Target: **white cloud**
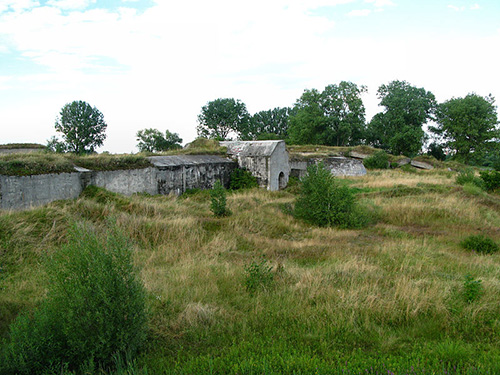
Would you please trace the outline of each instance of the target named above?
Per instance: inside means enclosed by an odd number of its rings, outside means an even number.
[[[473,10],[477,10],[481,9],[480,5],[476,3],[473,5],[472,5],[470,9]]]
[[[370,13],[371,15],[371,10],[367,9],[363,9],[361,10],[354,10],[348,13],[347,15],[350,17],[364,17],[369,15]]]
[[[365,3],[373,3],[374,6],[377,7],[391,6],[395,6],[396,4],[390,0],[365,0]]]
[[[56,7],[61,9],[68,10],[74,10],[78,9],[78,10],[87,8],[90,4],[96,3],[96,0],[49,0],[47,3],[48,5]]]
[[[38,1],[34,0],[4,0],[0,1],[0,14],[10,9],[14,11],[20,11],[33,8],[33,7],[38,6],[40,5]]]
[[[460,12],[465,10],[465,7],[464,6],[458,7],[454,5],[448,5],[448,9],[449,8],[455,11]]]

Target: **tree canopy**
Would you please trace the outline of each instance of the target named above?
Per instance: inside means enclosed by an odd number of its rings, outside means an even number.
[[[419,153],[426,138],[425,132],[421,127],[428,122],[432,118],[436,105],[436,101],[434,95],[423,88],[418,88],[405,81],[399,81],[395,80],[386,85],[381,85],[378,90],[378,97],[381,101],[379,105],[385,107],[384,111],[375,115],[368,126],[368,141],[373,145],[384,149],[396,155],[403,154],[410,156]]]
[[[54,143],[56,149],[82,154],[94,153],[97,147],[101,146],[106,138],[105,132],[107,125],[104,120],[104,116],[98,109],[83,101],[74,101],[67,104],[61,109],[59,117],[56,119],[55,126],[56,131],[62,133],[63,145],[57,146],[57,140],[53,138],[48,142]]]
[[[241,137],[244,139],[256,139],[260,140],[273,139],[284,139],[288,136],[289,117],[293,110],[288,107],[280,108],[278,107],[271,110],[261,111],[254,114],[251,118],[249,123],[248,132]]]
[[[429,128],[432,132],[442,137],[445,143],[445,146],[454,152],[457,159],[467,162],[474,158],[482,158],[486,152],[490,150],[497,145],[497,142],[492,142],[500,137],[500,132],[497,127],[498,121],[494,97],[490,95],[486,97],[482,97],[476,94],[472,93],[463,98],[453,98],[440,104],[437,108],[436,115],[437,126]]]
[[[232,131],[239,137],[248,133],[248,128],[250,117],[245,104],[239,100],[231,98],[221,98],[208,102],[202,109],[198,119],[199,124],[197,128],[198,137],[210,138],[220,140],[226,140]]]
[[[138,141],[137,148],[142,152],[155,152],[164,151],[168,150],[181,148],[182,140],[177,133],[173,133],[168,130],[167,129],[164,136],[159,130],[150,128],[148,129],[139,130],[136,135]]]
[[[296,114],[290,118],[289,136],[292,143],[304,144],[309,143],[337,146],[357,145],[361,143],[365,136],[365,108],[360,95],[367,91],[365,86],[358,86],[351,82],[342,81],[338,84],[328,85],[321,94],[317,89],[305,90],[295,105]]]

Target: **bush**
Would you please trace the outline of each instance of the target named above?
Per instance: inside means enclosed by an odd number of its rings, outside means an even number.
[[[467,169],[460,170],[457,175],[456,179],[456,183],[460,185],[471,184],[475,185],[481,188],[483,188],[483,184],[482,180],[475,176],[475,173],[473,168],[465,168]]]
[[[258,183],[256,178],[246,169],[237,168],[232,171],[230,178],[230,184],[229,188],[232,190],[247,189],[251,188],[258,187]]]
[[[317,165],[312,165],[308,167],[306,176],[302,179],[302,185],[295,205],[294,214],[296,217],[310,223],[321,226],[337,226],[343,228],[350,228],[363,226],[368,223],[368,219],[357,204],[355,198],[354,191],[347,186],[342,186],[338,184],[334,176],[321,163]]]
[[[73,226],[69,243],[48,260],[47,267],[49,280],[47,297],[32,314],[21,314],[10,326],[10,341],[5,347],[0,367],[1,374],[26,374],[39,373],[64,366],[77,371],[92,365],[105,369],[111,367],[118,356],[132,358],[145,338],[146,311],[145,306],[145,293],[143,287],[137,278],[131,259],[131,248],[124,236],[113,229],[107,237],[97,235],[89,226]]]
[[[226,191],[222,185],[221,181],[216,181],[213,188],[210,192],[211,202],[211,210],[215,216],[220,217],[228,216],[232,213],[226,208]]]
[[[499,246],[491,238],[481,235],[471,235],[461,242],[461,246],[465,249],[478,252],[478,253],[489,254],[499,251]]]
[[[481,171],[480,173],[480,177],[483,183],[484,188],[488,191],[494,191],[498,189],[500,189],[500,172],[498,171]]]
[[[387,169],[389,166],[389,158],[388,154],[381,150],[380,150],[376,152],[371,156],[363,160],[363,163],[366,169]]]

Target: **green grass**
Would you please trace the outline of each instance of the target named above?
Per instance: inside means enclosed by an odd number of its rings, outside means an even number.
[[[230,217],[215,218],[210,210],[210,196],[204,192],[193,192],[182,197],[138,195],[127,197],[97,189],[88,190],[76,201],[59,202],[31,211],[0,214],[0,337],[8,337],[8,326],[19,313],[29,311],[39,304],[46,290],[46,278],[40,262],[67,242],[69,222],[85,220],[104,230],[110,216],[133,243],[135,262],[147,291],[147,302],[150,313],[147,344],[129,372],[140,374],[282,374],[496,374],[500,372],[500,302],[500,253],[482,255],[463,249],[460,243],[467,236],[481,234],[500,243],[500,196],[492,194],[471,195],[455,182],[456,173],[435,170],[409,174],[399,170],[369,172],[367,176],[340,180],[355,189],[359,198],[376,208],[380,217],[377,224],[363,229],[349,230],[316,227],[293,218],[285,207],[292,207],[297,195],[286,191],[276,192],[255,189],[233,192],[227,196],[227,206],[233,212]],[[481,280],[481,293],[476,294],[465,280]],[[248,292],[249,281],[259,286]]]

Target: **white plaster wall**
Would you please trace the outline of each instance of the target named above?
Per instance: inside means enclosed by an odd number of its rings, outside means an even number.
[[[284,174],[285,183],[284,186],[287,185],[291,169],[290,170],[289,157],[284,141],[282,141],[277,144],[275,149],[270,158],[269,171],[269,179],[268,190],[274,191],[279,190],[279,178],[280,172]]]

